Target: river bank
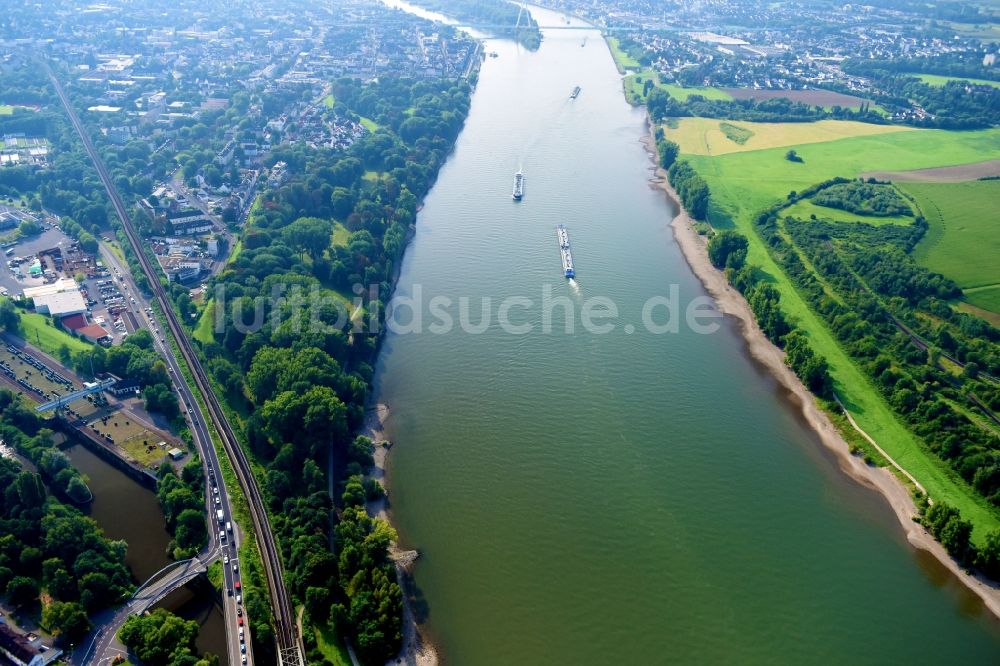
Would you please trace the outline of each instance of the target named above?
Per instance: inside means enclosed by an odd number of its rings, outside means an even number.
[[[914,547],[930,554],[982,601],[984,606],[1000,620],[1000,586],[965,571],[945,550],[924,527],[916,522],[917,510],[908,488],[886,468],[870,466],[857,456],[851,454],[847,443],[825,413],[818,407],[814,396],[784,362],[784,352],[770,341],[759,327],[748,304],[741,294],[728,283],[723,272],[712,265],[708,257],[705,239],[693,229],[694,222],[680,202],[680,197],[668,181],[666,171],[658,166],[652,123],[648,123],[648,133],[642,140],[652,160],[655,177],[650,179],[651,186],[661,189],[677,210],[670,226],[688,265],[714,300],[719,311],[735,318],[750,355],[765,367],[788,392],[801,410],[802,416],[837,460],[839,467],[853,479],[881,494],[890,505],[909,543]]]
[[[410,591],[413,584],[409,568],[419,555],[417,551],[399,549],[397,542],[390,545],[390,557],[395,562],[398,582],[403,591],[403,613],[402,644],[397,658],[390,663],[397,664],[401,663],[407,666],[435,666],[440,662],[436,649],[420,631],[419,627],[410,597]],[[374,463],[370,476],[376,480],[387,493],[382,498],[368,503],[366,507],[369,515],[390,522],[388,514],[389,502],[385,479],[387,459],[391,446],[384,433],[384,424],[389,415],[389,407],[381,402],[368,409],[362,434],[370,438],[376,444],[373,456]]]

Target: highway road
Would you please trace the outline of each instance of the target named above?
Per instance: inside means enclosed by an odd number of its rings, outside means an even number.
[[[152,334],[156,350],[163,356],[178,393],[180,406],[186,412],[190,429],[203,461],[206,486],[209,490],[206,496],[209,521],[209,549],[213,551],[215,558],[221,557],[229,562],[224,562],[224,594],[223,605],[228,651],[232,664],[253,662],[249,631],[249,627],[244,624],[244,641],[240,641],[238,629],[242,611],[236,600],[235,584],[238,580],[238,546],[241,541],[238,527],[233,519],[230,495],[219,472],[220,468],[217,453],[211,439],[207,421],[186,381],[182,380],[181,367],[168,343],[161,324],[153,312],[150,304],[136,285],[128,268],[106,244],[101,242],[101,255],[116,281],[120,281],[122,292],[137,300],[134,304],[129,300],[131,314],[140,326]],[[216,515],[219,510],[223,510],[223,524],[219,523]],[[232,533],[225,529],[225,523],[233,523]],[[241,654],[247,654],[247,662],[242,662]],[[219,541],[225,531],[226,541]]]
[[[42,62],[65,109],[92,160],[113,204],[166,320],[166,327],[178,348],[196,383],[247,499],[258,541],[275,619],[278,652],[287,664],[301,664],[303,651],[296,630],[293,606],[284,584],[280,556],[270,526],[261,494],[244,453],[213,392],[203,369],[175,315],[159,281],[159,274],[144,253],[141,241],[133,228],[125,205],[113,184],[109,174],[48,63]],[[231,533],[214,519],[217,510],[222,509],[225,524],[233,521],[231,502],[221,475],[217,456],[205,415],[184,378],[179,364],[166,340],[166,333],[154,317],[127,269],[110,251],[102,254],[113,268],[117,279],[125,281],[135,301],[131,310],[148,323],[157,349],[164,357],[190,424],[193,437],[201,453],[210,492],[206,498],[209,509],[210,539],[209,553],[217,547],[230,560],[224,567],[224,602],[229,664],[251,664],[253,659],[249,644],[249,628],[245,621],[240,593],[242,584],[238,562],[235,558],[240,537],[236,525]],[[103,645],[112,643],[117,629],[108,627],[97,642]],[[93,655],[85,654],[83,663],[97,663],[105,658],[105,654],[98,654],[95,647]]]

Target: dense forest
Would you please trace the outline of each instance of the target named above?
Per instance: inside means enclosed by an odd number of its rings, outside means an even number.
[[[201,461],[197,458],[192,458],[178,475],[170,463],[165,460],[158,469],[157,496],[165,517],[166,527],[173,536],[173,540],[169,545],[169,555],[177,561],[195,556],[206,546],[208,538],[205,509],[205,486]]]
[[[982,65],[986,51],[981,52],[961,52],[929,57],[900,58],[886,59],[848,59],[843,64],[845,71],[888,72],[898,74],[910,74],[919,73],[987,80],[1000,81],[1000,68]]]
[[[861,215],[878,217],[899,216],[913,216],[912,208],[891,185],[882,183],[853,181],[849,183],[836,184],[822,190],[812,197],[811,201],[818,205],[843,210]]]
[[[912,101],[920,106],[929,116],[907,118],[907,122],[918,126],[948,129],[974,129],[994,126],[1000,123],[1000,88],[988,85],[973,85],[966,81],[951,81],[939,86],[924,83],[910,71],[898,71],[896,61],[875,61],[855,59],[845,61],[841,66],[846,72],[871,79],[873,83],[873,98],[887,108],[909,109]]]
[[[658,121],[668,117],[703,117],[762,122],[811,122],[824,119],[853,120],[879,124],[887,123],[883,116],[865,106],[857,109],[835,106],[829,109],[778,97],[759,100],[750,99],[740,100],[710,100],[698,94],[692,94],[684,101],[672,97],[667,90],[660,87],[653,87],[646,96],[646,106],[653,119]]]
[[[41,625],[65,644],[78,640],[91,629],[89,615],[124,602],[134,587],[129,570],[124,563],[126,543],[107,539],[94,521],[59,499],[70,493],[64,489],[63,478],[78,479],[79,474],[52,444],[51,432],[44,428],[45,423],[13,393],[0,389],[0,438],[31,459],[41,461],[40,474],[24,470],[13,460],[0,457],[0,487],[5,488],[0,503],[0,589],[10,605],[28,613],[41,611]]]
[[[198,621],[186,620],[160,607],[145,615],[132,615],[125,622],[118,636],[134,655],[146,666],[218,666],[219,658],[213,655],[199,656],[196,651],[195,643],[199,630]]]
[[[290,144],[273,150],[269,161],[285,160],[294,176],[283,186],[266,194],[249,219],[242,240],[242,249],[208,289],[218,297],[205,315],[222,323],[202,349],[208,369],[241,424],[250,451],[265,470],[263,485],[294,598],[305,605],[308,625],[332,628],[338,636],[348,636],[364,663],[380,663],[397,652],[401,636],[402,593],[386,549],[396,536],[385,522],[367,517],[363,502],[378,495],[381,489],[361,476],[371,464],[372,442],[352,436],[362,425],[383,309],[421,197],[428,191],[460,130],[468,110],[471,91],[465,82],[415,81],[386,77],[366,85],[345,78],[333,84],[338,106],[371,119],[379,126],[342,152]],[[326,468],[332,456],[338,490],[334,501],[329,495]],[[259,313],[258,328],[244,323]],[[347,303],[359,296],[362,307]],[[251,612],[252,622],[267,621]],[[313,632],[306,631],[307,647]]]

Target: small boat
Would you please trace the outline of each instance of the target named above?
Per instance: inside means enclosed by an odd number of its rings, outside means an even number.
[[[515,175],[514,188],[513,186],[512,198],[515,200],[521,200],[523,196],[523,186],[524,178],[523,173],[519,170]]]
[[[576,86],[571,93],[570,98],[571,99],[576,99],[580,92],[581,92],[581,88],[580,86]]]

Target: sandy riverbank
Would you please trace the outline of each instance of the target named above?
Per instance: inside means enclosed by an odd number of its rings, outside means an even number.
[[[705,239],[693,229],[693,221],[681,205],[679,196],[668,182],[666,171],[654,166],[655,177],[650,180],[651,186],[662,189],[678,211],[671,224],[675,238],[689,266],[715,301],[719,311],[736,319],[750,354],[768,369],[784,388],[790,392],[806,420],[829,450],[834,453],[841,469],[858,482],[881,493],[891,506],[910,544],[931,554],[983,601],[986,608],[1000,619],[1000,587],[964,571],[926,530],[912,519],[918,514],[908,488],[887,469],[867,465],[862,459],[850,453],[848,445],[828,417],[817,405],[814,397],[784,362],[784,353],[769,341],[757,325],[749,306],[740,293],[726,281],[724,273],[712,265],[708,258]],[[657,161],[652,124],[642,141],[655,165]]]
[[[403,634],[401,650],[397,658],[386,663],[394,665],[403,664],[407,666],[437,666],[439,660],[436,650],[421,633],[409,599],[408,591],[411,585],[409,568],[418,556],[417,551],[400,550],[395,543],[390,548],[390,556],[396,564],[397,578],[403,590]],[[389,415],[388,407],[384,404],[379,403],[368,409],[363,434],[369,437],[375,443],[374,464],[371,474],[385,489],[385,476],[387,457],[391,447],[385,436],[384,425]],[[370,515],[390,522],[388,514],[389,501],[387,497],[367,504],[367,509]]]

